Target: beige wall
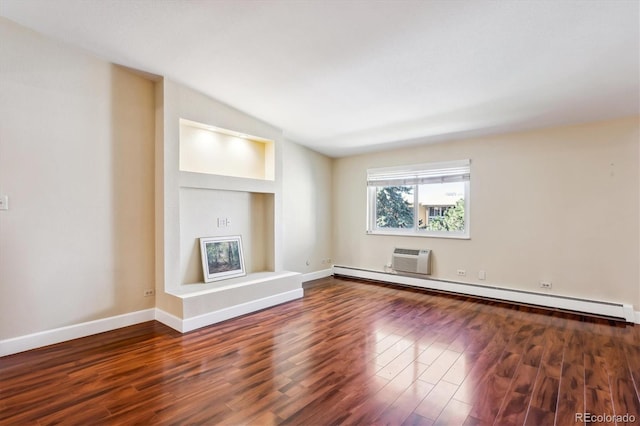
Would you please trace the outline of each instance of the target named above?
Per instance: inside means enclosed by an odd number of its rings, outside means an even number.
[[[0,18],[0,161],[0,191],[10,196],[10,211],[0,211],[0,339],[8,338],[153,307],[155,298],[143,298],[143,290],[154,286],[154,224],[153,187],[154,90],[151,82],[126,70],[94,58],[78,50],[53,41]]]
[[[383,271],[394,246],[433,249],[433,278],[493,285],[540,292],[539,280],[552,281],[554,294],[630,303],[640,308],[639,247],[639,120],[635,118],[457,141],[344,158],[335,161],[333,180],[334,255],[336,264]],[[366,235],[366,168],[466,159],[472,159],[471,196],[471,240]],[[487,271],[487,281],[478,281],[479,270]],[[467,276],[461,279],[455,272],[459,269],[467,270]]]
[[[284,268],[288,270],[305,273],[328,269],[332,255],[332,159],[294,143],[286,141],[283,147],[283,212]]]

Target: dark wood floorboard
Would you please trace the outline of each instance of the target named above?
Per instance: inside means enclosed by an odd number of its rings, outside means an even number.
[[[249,424],[254,425],[578,425],[576,413],[634,417],[635,423],[612,417],[604,424],[640,424],[640,327],[613,321],[548,310],[346,279],[328,278],[305,287],[305,298],[182,335],[155,321],[0,358],[0,425],[123,425]]]

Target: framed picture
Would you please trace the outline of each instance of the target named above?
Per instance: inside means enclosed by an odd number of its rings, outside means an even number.
[[[212,237],[200,238],[201,253],[205,283],[246,275],[243,256],[241,236],[228,236],[226,237]]]

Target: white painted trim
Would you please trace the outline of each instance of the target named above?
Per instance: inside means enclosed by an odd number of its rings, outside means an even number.
[[[260,299],[255,300],[193,317],[184,319],[179,329],[174,327],[173,328],[184,333],[233,318],[287,302],[304,297],[304,290],[300,288]]]
[[[164,311],[156,307],[155,312],[155,320],[175,330],[182,332],[182,319]]]
[[[329,277],[333,275],[333,268],[328,268],[330,269],[326,269],[318,271],[307,273],[302,275],[302,283],[307,282],[318,279]]]
[[[156,320],[182,333],[270,307],[303,297],[305,291],[301,288],[245,303],[183,320],[158,308],[154,308],[72,325],[22,336],[0,340],[0,357],[96,334],[148,321]]]
[[[634,313],[632,305],[627,304],[583,299],[531,292],[505,288],[420,278],[341,266],[334,266],[334,274],[341,275],[424,288],[464,294],[507,301],[568,310],[620,318],[630,323],[639,323],[638,313]]]
[[[151,309],[143,310],[72,325],[7,339],[0,341],[0,357],[58,343],[112,330],[148,321],[155,320],[155,309]]]
[[[627,322],[633,323],[637,322],[637,317],[636,319],[635,313],[633,309],[633,306],[628,304],[622,304],[623,308],[624,314],[623,318],[625,318]]]
[[[640,311],[635,311],[635,322],[636,324],[640,324]]]

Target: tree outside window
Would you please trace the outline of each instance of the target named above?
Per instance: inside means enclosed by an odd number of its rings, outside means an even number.
[[[413,228],[414,224],[414,215],[413,200],[414,186],[390,186],[388,187],[381,187],[377,189],[376,200],[376,225],[381,228]]]

